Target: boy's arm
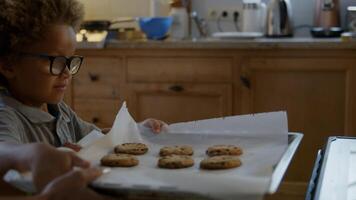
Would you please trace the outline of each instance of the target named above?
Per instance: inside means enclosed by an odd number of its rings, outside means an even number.
[[[82,138],[91,132],[91,131],[96,130],[100,131],[102,130],[93,124],[83,120],[67,105],[63,102],[61,102],[60,104],[59,102],[59,107],[68,114],[71,120],[71,125],[72,123],[75,133],[76,137],[76,142],[77,142]]]

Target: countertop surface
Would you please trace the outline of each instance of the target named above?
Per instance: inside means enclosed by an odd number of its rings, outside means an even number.
[[[247,39],[231,39],[227,40],[223,39],[207,38],[203,38],[201,39],[195,39],[176,41],[172,40],[158,41],[127,41],[111,40],[107,41],[105,47],[109,49],[148,49],[152,48],[159,49],[331,49],[341,49],[356,50],[356,40],[344,42],[340,38],[328,39],[302,38],[269,38]]]

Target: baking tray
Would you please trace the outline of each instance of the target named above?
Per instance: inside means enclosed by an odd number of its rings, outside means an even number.
[[[91,185],[92,188],[98,192],[101,193],[118,197],[126,199],[142,199],[146,200],[155,199],[168,199],[172,200],[179,199],[179,200],[186,199],[191,199],[202,200],[213,199],[212,197],[200,195],[195,193],[179,191],[175,188],[165,187],[161,187],[158,189],[154,189],[145,186],[141,186],[126,188],[118,184],[96,183]],[[286,150],[278,163],[274,168],[269,187],[266,194],[272,194],[276,192],[290,163],[302,139],[303,134],[299,133],[288,133],[288,146]],[[251,195],[243,199],[254,199]]]

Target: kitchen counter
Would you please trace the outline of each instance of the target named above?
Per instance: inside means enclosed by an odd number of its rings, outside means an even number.
[[[333,39],[325,39],[303,38],[260,38],[256,39],[224,40],[212,38],[201,38],[203,39],[198,39],[178,41],[169,40],[161,41],[127,41],[111,40],[106,43],[106,48],[123,49],[149,49],[153,48],[158,49],[325,49],[333,49],[356,50],[356,41],[344,42],[339,38]]]

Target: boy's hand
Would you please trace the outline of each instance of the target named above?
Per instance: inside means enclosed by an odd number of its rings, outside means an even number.
[[[80,145],[72,143],[67,142],[63,144],[63,147],[66,147],[71,149],[75,151],[75,152],[79,152],[82,148]]]
[[[150,118],[148,119],[147,119],[142,122],[140,122],[140,124],[151,129],[153,132],[158,134],[159,133],[167,129],[168,127],[168,125],[164,122],[160,120]]]

